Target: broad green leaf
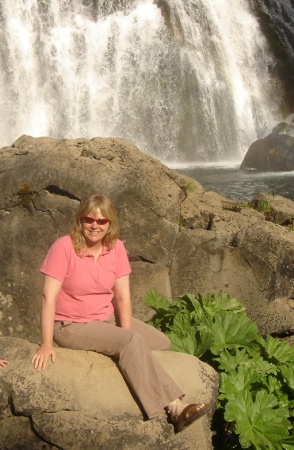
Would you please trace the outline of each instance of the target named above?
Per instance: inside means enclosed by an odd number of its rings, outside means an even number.
[[[235,425],[235,431],[242,447],[257,450],[293,450],[293,433],[294,401],[293,396],[294,384],[293,365],[294,348],[269,336],[265,340],[260,336],[256,325],[247,315],[243,304],[223,293],[217,296],[211,294],[183,295],[177,300],[170,302],[154,289],[148,293],[145,303],[157,312],[150,322],[169,336],[172,343],[172,350],[193,354],[219,369],[221,382],[218,408],[222,406],[225,411],[225,419]]]
[[[174,332],[172,331],[173,332],[169,333],[169,337],[171,341],[171,350],[174,351],[187,353],[193,355],[195,354],[196,344],[195,338],[189,335],[184,336],[180,337]]]
[[[216,299],[214,296],[207,294],[200,294],[199,296],[199,300],[203,310],[205,317],[209,318],[209,320],[216,316],[221,309],[220,304]]]
[[[196,323],[201,323],[203,319],[204,315],[203,309],[201,308],[200,304],[196,299],[194,295],[190,294],[186,294],[186,295],[181,296],[179,300],[172,301],[169,308],[169,312],[174,315],[178,312],[180,311],[184,316],[188,312],[191,314],[190,319],[194,321]]]
[[[169,309],[170,303],[164,296],[157,291],[153,289],[148,292],[147,293],[144,300],[145,305],[151,307],[153,310],[157,311],[160,310],[158,309],[167,311]]]
[[[175,314],[179,311],[184,310],[182,303],[178,301],[174,301],[170,302],[158,292],[154,290],[150,290],[146,295],[144,302],[146,305],[151,307],[156,312],[155,316],[148,321],[149,324],[164,332],[168,332],[173,322]]]
[[[219,363],[219,369],[223,370],[228,373],[235,369],[241,365],[248,367],[254,367],[255,371],[259,373],[262,377],[262,374],[267,375],[271,374],[276,375],[278,371],[277,367],[273,364],[263,359],[260,355],[255,352],[254,357],[248,352],[248,348],[244,349],[235,348],[237,349],[226,349],[222,352],[215,358]]]
[[[246,349],[237,349],[239,348],[231,350],[225,349],[220,353],[218,357],[214,358],[219,362],[219,369],[223,370],[228,373],[236,369],[239,365],[244,364],[249,366],[252,358],[249,356]]]
[[[171,332],[168,334],[172,342],[172,349],[178,351],[183,351],[190,354],[194,355],[196,347],[196,339],[195,335],[197,331],[197,327],[193,327],[191,324],[190,312],[186,310],[185,314],[178,312],[174,317],[173,323],[171,327],[170,326]]]
[[[292,435],[288,438],[283,440],[282,445],[283,450],[294,450],[294,430],[292,430]]]
[[[238,312],[245,312],[245,306],[240,302],[236,299],[232,298],[227,294],[221,294],[217,296],[210,294],[201,293],[199,296],[199,300],[205,311],[210,317],[218,313],[218,311],[222,310]]]
[[[225,393],[229,399],[237,393],[246,389],[250,391],[252,384],[258,381],[258,375],[254,368],[248,368],[243,366],[239,366],[238,370],[233,371],[229,374],[222,372],[220,375],[220,389],[219,387],[220,392]]]
[[[292,365],[284,365],[280,366],[280,370],[283,376],[286,381],[287,385],[294,391],[294,372],[293,367],[294,363],[290,364]]]
[[[206,352],[210,349],[213,344],[214,339],[211,333],[199,334],[201,333],[196,333],[196,347],[194,355],[195,356],[199,358]]]
[[[187,294],[180,296],[180,298],[179,299],[183,301],[187,305],[188,309],[192,311],[193,309],[196,310],[201,309],[201,306],[199,302],[196,298],[194,294]]]
[[[215,337],[215,342],[211,349],[213,354],[218,355],[223,349],[228,348],[243,347],[250,346],[252,342],[255,338],[258,332],[257,326],[249,317],[236,314],[230,311],[219,311],[218,315],[215,318],[211,325],[211,330]]]
[[[255,401],[253,401],[249,392],[245,390],[235,395],[235,397],[229,400],[225,409],[225,420],[231,422],[235,422],[235,431],[239,436],[242,447],[247,448],[251,445],[258,449],[281,450],[281,446],[282,440],[288,436],[288,431],[290,424],[287,418],[287,409],[279,407],[278,402],[275,396],[268,393],[264,390],[258,392]]]
[[[282,445],[282,449],[285,450],[294,450],[294,440],[293,438],[290,442],[289,440],[289,443],[285,442],[285,444],[283,441]]]
[[[235,352],[231,352],[227,349],[222,350],[219,354],[215,359],[219,364],[218,368],[223,371],[229,373],[236,369],[240,362],[239,355],[242,355],[241,357],[241,361],[243,360],[243,351],[246,355],[247,354],[245,349],[239,350],[238,348]]]
[[[268,376],[267,379],[267,383],[268,389],[267,389],[269,393],[274,393],[277,391],[281,391],[282,387],[282,384],[276,377],[272,376]]]
[[[273,359],[281,363],[290,363],[294,364],[294,348],[290,344],[286,342],[282,342],[268,335],[264,341],[264,346],[263,348],[266,354],[269,359]]]
[[[221,309],[229,311],[244,312],[246,311],[246,309],[243,303],[236,299],[231,297],[227,294],[221,294],[219,297],[219,302],[221,306]]]
[[[199,301],[201,304],[201,306],[206,306],[213,302],[215,297],[213,294],[207,293],[200,293],[198,296]]]

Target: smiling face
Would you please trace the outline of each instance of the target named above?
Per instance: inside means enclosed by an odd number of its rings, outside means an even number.
[[[107,220],[101,213],[99,208],[95,213],[90,213],[86,216],[81,218],[81,222],[82,232],[86,242],[87,248],[91,248],[95,247],[100,248],[103,240],[109,230],[110,226],[110,222],[103,223],[103,220]],[[96,220],[91,221],[91,218]]]
[[[109,198],[102,195],[95,194],[89,196],[85,199],[82,202],[76,213],[75,221],[72,227],[71,232],[72,240],[76,254],[80,256],[84,254],[86,249],[92,247],[93,250],[98,250],[102,248],[101,244],[109,249],[113,247],[116,241],[119,237],[119,227],[117,215],[114,206]],[[103,223],[99,222],[100,219],[108,219],[108,223]],[[94,219],[95,219],[99,220],[97,224]],[[85,219],[85,217],[89,217],[90,219]]]

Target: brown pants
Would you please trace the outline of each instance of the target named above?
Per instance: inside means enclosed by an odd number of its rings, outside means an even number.
[[[170,341],[163,333],[139,320],[132,318],[132,330],[124,329],[116,325],[114,319],[107,322],[95,321],[87,323],[65,322],[55,322],[54,340],[59,346],[68,348],[94,351],[108,356],[115,357],[122,373],[141,403],[149,419],[157,416],[163,413],[163,409],[172,401],[184,395],[182,391],[175,383],[154,357],[151,350],[168,350],[170,346]]]

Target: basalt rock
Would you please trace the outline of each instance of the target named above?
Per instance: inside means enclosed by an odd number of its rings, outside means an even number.
[[[10,361],[9,365],[0,371],[0,450],[16,449],[27,450],[55,449],[82,450],[120,449],[125,450],[155,450],[163,448],[185,450],[211,450],[210,417],[207,415],[194,423],[191,427],[179,434],[175,434],[173,425],[168,422],[166,414],[151,420],[143,420],[142,412],[130,392],[114,362],[108,357],[93,352],[56,348],[57,358],[54,364],[50,363],[44,371],[36,372],[30,361],[37,349],[37,345],[15,338],[0,338],[0,354],[6,353]],[[154,355],[175,380],[185,391],[187,400],[194,402],[208,402],[215,406],[217,399],[218,376],[212,368],[190,355],[179,353],[156,351]]]
[[[278,134],[274,132],[262,139],[259,139],[251,144],[241,164],[241,169],[264,171],[266,172],[281,171],[294,171],[294,137],[286,134]]]
[[[59,386],[56,396],[74,396],[70,391],[76,390],[80,402],[84,392],[77,381],[92,374],[92,365],[101,364],[108,380],[117,369],[99,355],[58,349],[60,365],[51,365],[48,372],[36,375],[28,362],[22,374],[19,355],[23,353],[27,362],[40,341],[40,314],[42,279],[39,268],[48,249],[55,239],[68,232],[81,199],[93,193],[100,193],[111,197],[117,209],[121,226],[121,237],[125,242],[132,268],[131,287],[135,316],[145,321],[153,314],[143,303],[145,293],[153,287],[172,300],[182,294],[206,292],[217,294],[223,291],[244,302],[247,312],[257,323],[262,334],[270,333],[291,339],[294,334],[294,234],[293,229],[294,203],[279,197],[273,204],[276,217],[283,217],[283,222],[271,221],[262,211],[229,200],[213,192],[208,192],[196,181],[175,172],[122,139],[101,138],[62,140],[22,136],[12,146],[1,149],[0,246],[2,257],[0,268],[0,334],[5,337],[0,356],[11,360],[8,379],[2,368],[0,386],[4,402],[7,406],[3,414],[13,415],[13,423],[24,423],[26,428],[18,433],[29,440],[32,432],[50,445],[72,450],[72,443],[84,439],[84,448],[92,448],[87,439],[95,438],[97,430],[101,433],[101,449],[109,448],[110,416],[105,424],[98,414],[90,417],[72,402],[67,414],[68,403],[64,402],[57,408],[50,390],[50,373],[62,378],[64,371],[69,371],[65,390]],[[161,448],[170,430],[164,421],[141,422],[129,392],[116,373],[117,391],[121,386],[126,396],[125,415],[131,414],[130,423],[115,418],[113,423],[123,444],[119,448]],[[46,395],[46,408],[42,407],[43,396],[31,407],[30,397],[22,385],[30,385],[34,391],[36,377],[42,380]],[[168,365],[174,375],[181,356],[171,354],[160,356],[169,359]],[[183,442],[180,433],[176,444],[170,444],[170,448],[189,449],[189,444]],[[86,433],[76,431],[73,437],[68,436],[80,416],[80,431],[85,427]],[[144,437],[137,439],[137,447],[127,447],[131,435]],[[65,430],[65,437],[54,441],[58,428]],[[195,377],[193,370],[188,364],[188,379]],[[8,336],[13,339],[13,345],[7,349]],[[205,366],[201,366],[206,376],[211,377]],[[198,395],[188,383],[191,395]],[[81,373],[78,367],[85,357]],[[207,392],[210,397],[214,388],[210,387]],[[55,371],[62,366],[59,376]],[[93,391],[99,386],[93,382]],[[206,424],[201,432],[207,432]],[[156,441],[152,432],[159,436]]]
[[[226,292],[244,302],[248,313],[257,322],[263,334],[273,329],[260,322],[260,310],[264,310],[269,324],[272,316],[268,315],[268,303],[283,297],[286,306],[294,296],[294,235],[290,222],[294,215],[294,203],[280,196],[271,201],[275,217],[271,222],[263,212],[229,200],[213,192],[206,192],[198,182],[175,172],[122,139],[100,138],[63,140],[22,136],[11,146],[0,150],[1,171],[0,178],[2,194],[0,200],[1,227],[0,232],[0,249],[4,258],[0,268],[0,319],[2,335],[10,335],[37,342],[39,338],[39,316],[43,278],[38,269],[49,247],[55,239],[68,232],[81,199],[92,193],[101,193],[111,197],[117,209],[121,226],[121,238],[125,241],[133,271],[131,282],[135,315],[144,320],[150,317],[151,311],[143,305],[144,294],[154,287],[171,299],[188,292]],[[274,312],[275,334],[286,329],[293,334],[293,311],[290,307],[285,321],[284,313],[279,321],[279,310]]]

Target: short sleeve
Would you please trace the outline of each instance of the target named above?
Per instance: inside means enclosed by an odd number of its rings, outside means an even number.
[[[118,240],[117,239],[115,248],[117,253],[117,262],[116,267],[115,278],[119,278],[123,276],[128,275],[132,272],[128,257],[127,252],[124,245],[122,241]]]
[[[68,235],[68,239],[61,238],[54,242],[54,243],[49,250],[41,266],[40,271],[41,272],[54,278],[62,282],[63,282],[68,270],[69,262],[69,253],[66,248],[71,242],[66,242],[71,239]]]

